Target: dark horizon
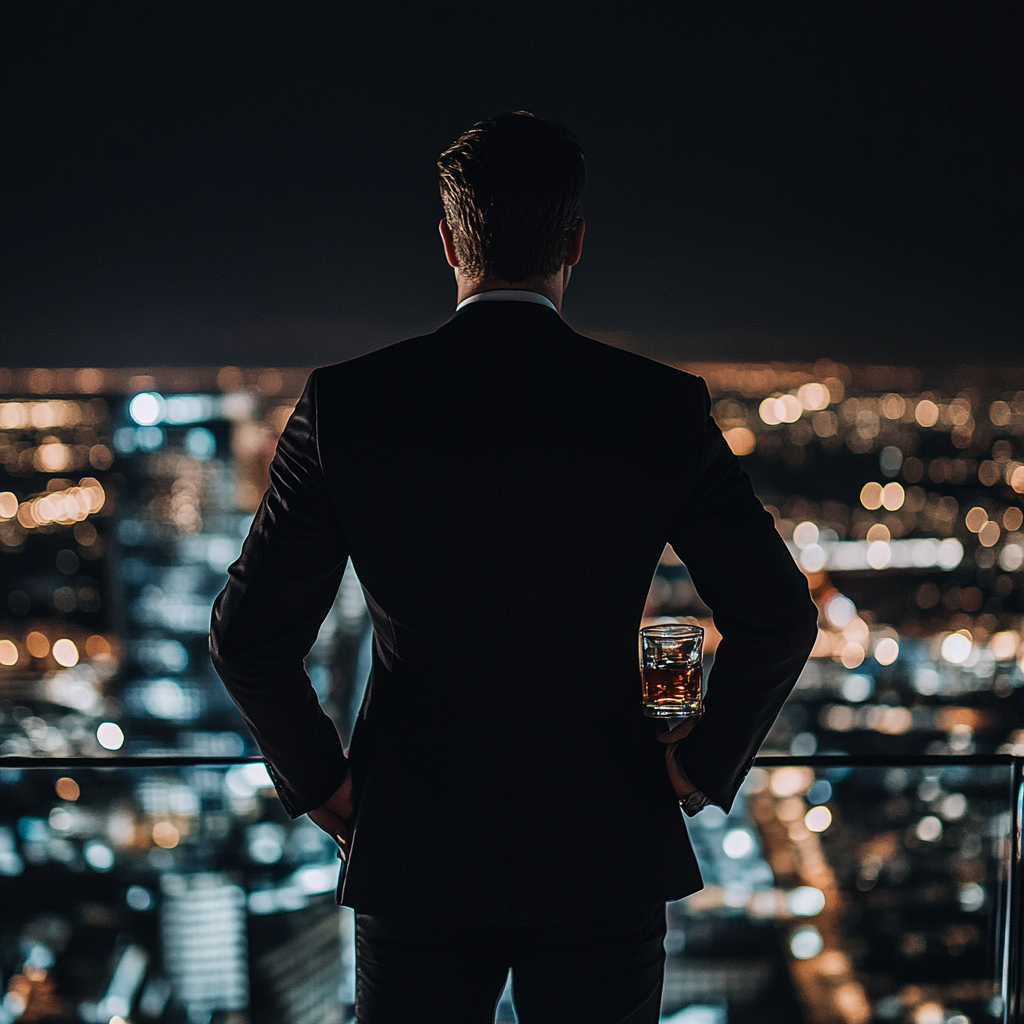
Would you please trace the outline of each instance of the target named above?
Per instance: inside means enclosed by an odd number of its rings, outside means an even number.
[[[0,363],[7,366],[306,365],[340,360],[437,327],[451,313],[455,290],[437,238],[436,154],[471,122],[501,109],[524,108],[574,128],[588,155],[586,250],[566,296],[565,317],[577,329],[667,361],[835,359],[852,363],[1021,365],[1020,5],[804,7],[566,5],[547,10],[501,5],[376,5],[372,11],[111,4],[94,6],[6,4],[3,49],[3,297]]]

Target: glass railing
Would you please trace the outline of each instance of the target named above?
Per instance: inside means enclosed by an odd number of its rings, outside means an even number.
[[[670,908],[663,1021],[675,1024],[974,1024],[1021,1021],[1021,838],[1024,759],[1004,755],[759,757],[729,815],[711,807],[687,822],[706,888]],[[0,757],[0,1024],[17,1021],[197,1024],[341,1024],[353,1018],[354,954],[352,915],[334,905],[339,863],[332,842],[305,818],[292,822],[283,812],[260,759],[175,756],[88,758],[38,758]],[[498,1006],[496,1022],[516,1020],[508,992]]]

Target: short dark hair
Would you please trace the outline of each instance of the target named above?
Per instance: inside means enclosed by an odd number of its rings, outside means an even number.
[[[524,111],[509,111],[476,123],[442,153],[438,162],[441,197],[462,271],[473,280],[492,277],[514,283],[556,273],[564,264],[570,234],[577,224],[585,177],[585,156],[574,134],[560,123],[544,120]]]

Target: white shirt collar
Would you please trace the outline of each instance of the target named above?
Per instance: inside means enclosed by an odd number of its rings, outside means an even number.
[[[496,289],[476,293],[466,298],[457,305],[456,312],[470,304],[482,301],[509,301],[528,302],[547,306],[557,313],[557,309],[554,305],[546,296],[532,291],[517,289]]]

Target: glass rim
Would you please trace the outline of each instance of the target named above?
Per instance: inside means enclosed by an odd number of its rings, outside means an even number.
[[[661,623],[643,627],[638,631],[641,637],[645,636],[691,638],[697,636],[703,637],[705,631],[703,626],[684,623],[671,624]]]

